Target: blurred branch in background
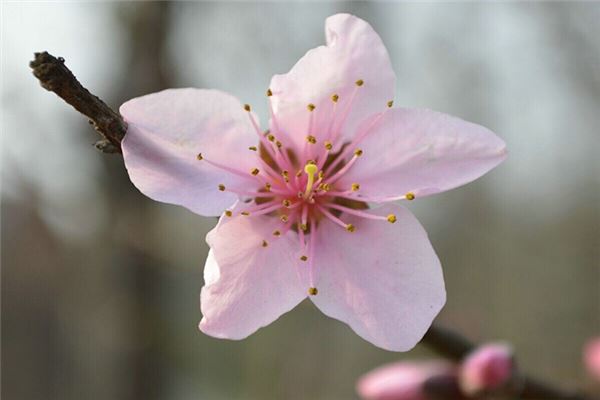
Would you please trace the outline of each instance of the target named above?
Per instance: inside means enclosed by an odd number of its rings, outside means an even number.
[[[41,86],[50,91],[54,92],[69,104],[89,118],[97,130],[104,138],[95,144],[99,150],[108,153],[121,153],[121,142],[125,134],[127,126],[121,116],[110,108],[100,99],[92,94],[78,81],[73,73],[65,66],[63,57],[55,57],[47,52],[35,53],[35,58],[30,64],[34,75],[40,80]],[[515,384],[498,394],[502,396],[527,399],[566,400],[592,400],[593,398],[581,393],[564,391],[550,384],[539,381],[524,374],[520,374],[514,380]],[[458,333],[434,324],[425,335],[422,342],[444,357],[457,362],[462,360],[470,353],[476,349],[476,345]],[[441,381],[441,385],[433,385],[427,388],[435,398],[446,399],[455,398],[456,388]]]

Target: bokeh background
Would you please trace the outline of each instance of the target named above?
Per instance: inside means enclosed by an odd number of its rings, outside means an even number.
[[[581,346],[589,336],[600,334],[600,3],[363,3],[359,2],[299,3],[2,2],[2,397],[7,400],[51,399],[355,399],[354,382],[359,375],[384,362],[432,355],[421,346],[406,354],[385,352],[360,339],[341,323],[325,317],[308,301],[243,342],[212,340],[197,330],[203,264],[207,251],[204,236],[216,222],[176,207],[152,202],[140,194],[128,180],[120,157],[101,154],[91,147],[97,137],[84,119],[51,93],[42,90],[27,68],[34,51],[47,50],[62,58],[88,88],[116,108],[127,99],[169,87],[207,87],[225,90],[252,104],[264,120],[268,117],[264,93],[272,74],[285,72],[309,49],[323,43],[323,19],[336,12],[350,12],[369,20],[385,41],[398,77],[396,105],[437,109],[488,126],[508,142],[509,160],[485,177],[465,187],[408,205],[426,227],[444,266],[449,300],[438,320],[477,340],[505,339],[515,346],[521,367],[569,386],[591,386],[581,364]]]

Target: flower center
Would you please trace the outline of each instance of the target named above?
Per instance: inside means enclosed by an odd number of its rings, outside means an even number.
[[[278,226],[273,232],[273,238],[264,238],[259,245],[267,248],[270,240],[275,240],[291,231],[298,235],[301,252],[298,259],[308,263],[310,286],[308,293],[315,296],[318,292],[314,285],[314,256],[317,245],[316,234],[320,220],[327,219],[351,233],[357,230],[356,226],[343,220],[344,214],[392,223],[396,222],[396,215],[379,216],[365,211],[368,207],[366,202],[374,200],[361,194],[361,185],[357,182],[343,188],[339,182],[353,167],[364,154],[357,146],[371,131],[385,113],[381,111],[369,126],[348,143],[344,143],[338,152],[332,154],[336,141],[341,142],[340,135],[358,92],[365,82],[359,79],[345,107],[340,113],[337,108],[340,97],[336,94],[331,96],[332,107],[328,116],[329,124],[325,127],[315,127],[316,105],[308,104],[309,119],[306,140],[302,149],[294,148],[279,127],[271,102],[269,103],[275,134],[261,132],[248,104],[244,106],[258,137],[259,145],[250,147],[250,151],[258,152],[259,165],[246,172],[213,161],[198,153],[197,158],[225,171],[246,178],[249,189],[227,188],[223,183],[218,186],[219,191],[236,193],[241,200],[239,208],[235,213],[248,217],[263,215],[279,219]],[[225,210],[225,216],[230,217],[234,216],[234,210]],[[402,199],[414,200],[414,194],[408,193]],[[316,128],[320,129],[318,137],[313,134]],[[273,94],[269,89],[266,94],[270,99]],[[393,106],[391,100],[386,107]]]

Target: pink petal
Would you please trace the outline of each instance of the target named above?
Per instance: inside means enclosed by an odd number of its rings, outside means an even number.
[[[299,248],[296,234],[291,231],[276,239],[271,232],[281,228],[277,226],[277,218],[257,216],[239,217],[222,217],[219,225],[208,234],[207,241],[211,247],[205,268],[205,284],[201,292],[201,308],[203,316],[199,326],[204,333],[215,337],[239,340],[248,336],[260,328],[269,324],[301,302],[307,295],[307,287],[299,273]],[[263,248],[263,240],[268,241],[268,246]]]
[[[184,206],[201,215],[216,216],[236,201],[235,195],[218,191],[218,185],[235,186],[248,185],[248,180],[224,171],[197,159],[198,152],[211,160],[248,172],[257,165],[256,154],[248,150],[249,146],[256,145],[257,136],[243,107],[236,98],[219,90],[189,89],[171,89],[130,100],[121,106],[120,111],[129,125],[128,131],[122,144],[125,163],[131,180],[140,191],[155,200]]]
[[[322,139],[330,124],[333,104],[330,97],[334,94],[339,94],[338,109],[338,119],[348,104],[352,93],[356,87],[355,82],[361,78],[365,84],[359,88],[352,109],[344,126],[342,137],[353,133],[357,124],[372,113],[385,109],[388,101],[393,100],[396,80],[387,51],[380,38],[368,23],[354,16],[347,14],[337,14],[326,19],[325,29],[327,45],[314,48],[306,53],[287,74],[276,75],[272,78],[271,85],[273,106],[280,127],[301,149],[308,134],[309,116],[306,106],[310,103],[315,104],[315,129],[309,133]],[[334,145],[338,145],[343,141],[336,141]]]
[[[357,383],[357,391],[361,397],[366,400],[426,400],[430,398],[425,391],[425,385],[428,380],[443,378],[455,379],[455,369],[452,364],[442,361],[413,362],[398,362],[384,365],[362,376]]]
[[[364,151],[363,155],[340,181],[340,185],[349,187],[353,182],[360,183],[360,193],[371,198],[382,199],[404,195],[410,192],[420,197],[448,190],[467,183],[481,176],[496,166],[506,158],[505,143],[489,130],[481,126],[444,114],[427,110],[400,109],[388,110],[358,146]]]
[[[385,221],[364,219],[343,214],[339,218],[356,226],[356,231],[352,234],[325,219],[321,221],[318,230],[319,239],[315,265],[317,296],[311,296],[312,301],[327,315],[347,323],[357,334],[379,347],[394,351],[405,351],[411,349],[422,337],[445,302],[445,289],[440,263],[423,228],[411,213],[398,205],[386,205],[371,212],[378,215],[396,214],[397,221],[394,225]]]

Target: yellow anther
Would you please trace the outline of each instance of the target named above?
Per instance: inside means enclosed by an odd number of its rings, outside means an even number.
[[[324,177],[324,171],[322,170],[321,169],[318,173],[318,178],[321,179]]]
[[[291,206],[291,201],[287,199],[286,199],[282,201],[282,205],[287,208]]]
[[[360,79],[356,81],[355,84],[360,87],[361,86],[365,83],[364,82],[362,79]]]
[[[260,170],[258,168],[254,168],[250,171],[251,173],[251,174],[255,176],[259,174]]]
[[[281,142],[277,140],[276,143],[275,141],[277,147],[280,148],[282,147],[282,143]]]
[[[224,184],[219,184],[218,187],[219,191],[225,191],[226,188]]]
[[[284,214],[280,216],[280,220],[285,223],[288,222],[289,219],[287,215]]]
[[[408,192],[405,196],[406,199],[410,201],[410,200],[414,200],[415,198],[415,197],[414,193],[410,192]]]
[[[273,94],[271,90],[272,89],[269,89],[266,91],[266,95],[269,97],[271,97]]]
[[[317,107],[314,104],[310,103],[307,105],[307,109],[311,112]]]
[[[330,141],[326,141],[324,144],[325,149],[327,150],[331,150],[333,146],[331,142]]]
[[[305,255],[302,255],[300,258],[301,261],[307,261],[308,259],[309,258]]]
[[[348,232],[355,232],[356,229],[354,225],[352,224],[347,224],[345,228]]]
[[[202,153],[198,153],[197,158],[196,156],[197,160],[203,160],[203,158]]]
[[[307,143],[308,142],[312,144],[316,144],[317,140],[315,136],[311,135],[310,135],[306,136]]]
[[[256,151],[258,150],[256,146],[250,146],[248,149],[252,151]]]
[[[314,296],[315,296],[319,293],[318,292],[317,288],[313,287],[310,287],[308,290],[308,294]]]
[[[245,216],[249,216],[251,214],[249,213],[250,212],[245,211],[241,212],[241,215]]]
[[[300,177],[302,174],[302,170],[298,170],[295,175],[296,177]]]
[[[392,108],[393,104],[393,100],[391,100],[387,102],[387,106],[388,108]]]
[[[351,190],[354,191],[358,191],[360,188],[360,184],[356,183],[353,183],[351,186]]]
[[[268,242],[265,240],[263,240],[262,243],[262,247],[266,247],[268,246]]]
[[[363,154],[363,150],[359,149],[356,149],[354,152],[354,154],[358,157],[362,156]]]
[[[268,133],[267,138],[270,142],[274,142],[275,140],[275,136],[273,134],[269,134]]]
[[[225,210],[225,214],[227,217],[231,217],[233,214],[231,210]]]
[[[267,182],[265,185],[265,190],[268,192],[270,192],[272,187],[271,183]]]
[[[273,235],[277,237],[281,236],[281,232],[279,230],[275,230],[273,233]]]
[[[387,221],[391,223],[395,223],[397,220],[396,216],[393,214],[389,214],[387,217]]]
[[[307,232],[308,226],[306,224],[300,224],[300,229],[305,232],[306,230]]]
[[[335,103],[339,100],[339,96],[338,94],[334,94],[331,96],[331,100]]]
[[[251,110],[251,108],[249,104],[245,104],[244,106],[244,110],[248,112],[252,111]]]
[[[320,185],[322,190],[326,192],[331,190],[331,185],[328,183],[324,183]]]

